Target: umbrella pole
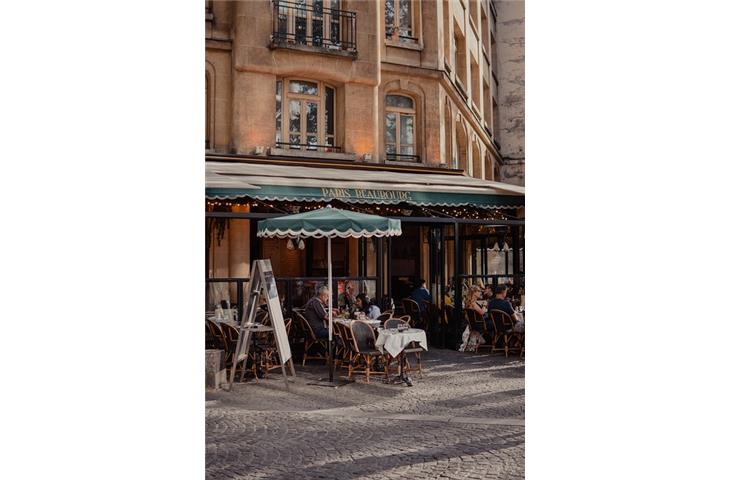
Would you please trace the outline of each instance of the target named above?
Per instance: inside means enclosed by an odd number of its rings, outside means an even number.
[[[332,298],[334,294],[332,286],[332,272],[331,249],[331,238],[328,237],[327,241],[328,263],[328,281],[329,297],[328,301],[329,313],[328,342],[329,373],[329,382],[333,384],[334,370],[333,346],[332,344],[333,316]]]

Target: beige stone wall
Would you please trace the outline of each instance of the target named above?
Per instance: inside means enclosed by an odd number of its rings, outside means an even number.
[[[520,2],[499,2],[496,20],[486,0],[433,0],[413,1],[416,41],[395,41],[385,37],[384,0],[342,0],[342,9],[357,12],[357,58],[325,53],[311,46],[308,51],[271,47],[273,7],[270,0],[208,2],[211,7],[206,22],[206,73],[212,80],[210,107],[214,150],[221,152],[252,153],[257,146],[272,147],[275,139],[275,91],[277,78],[295,78],[325,82],[336,89],[336,143],[361,162],[364,154],[372,154],[373,162],[385,162],[384,119],[386,93],[401,91],[415,98],[417,105],[417,149],[423,163],[432,166],[451,167],[460,147],[465,156],[459,165],[466,173],[489,179],[497,177],[520,183],[524,162],[524,86],[515,102],[513,95],[524,75],[519,73],[518,59],[524,45],[524,33],[519,38],[519,25],[509,19],[524,18],[524,4]],[[462,63],[466,68],[463,94],[457,89],[453,34],[456,28],[463,32],[465,40]],[[492,136],[496,133],[500,138],[503,150],[498,150]],[[491,38],[496,38],[497,48],[493,48]],[[499,111],[493,110],[492,103],[498,104]]]
[[[524,186],[525,158],[524,142],[525,126],[525,90],[524,86],[525,76],[524,62],[525,36],[525,2],[512,0],[508,1],[500,0],[495,3],[498,12],[497,21],[497,41],[498,55],[500,124],[499,131],[503,161],[502,174],[503,181]]]

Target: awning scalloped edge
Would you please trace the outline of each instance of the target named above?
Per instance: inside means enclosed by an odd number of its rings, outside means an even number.
[[[439,202],[390,201],[386,200],[378,201],[366,199],[362,200],[358,199],[349,199],[320,197],[316,198],[308,197],[293,197],[271,196],[243,195],[228,195],[212,194],[205,197],[210,200],[233,200],[239,198],[251,198],[255,200],[274,201],[302,202],[330,202],[336,200],[346,203],[389,205],[394,205],[402,203],[418,206],[448,206],[446,207],[472,206],[491,209],[511,209],[524,207],[524,205],[503,206],[499,205],[490,205],[476,204],[468,202],[457,203]]]
[[[288,229],[283,230],[281,229],[272,230],[267,229],[257,232],[257,236],[262,237],[290,238],[295,237],[310,238],[327,238],[338,237],[342,238],[381,237],[394,236],[401,235],[402,229],[393,229],[369,231],[365,229],[359,230],[349,229],[345,231],[340,231],[335,229],[331,230],[322,230],[318,229],[313,231],[302,229],[298,230]]]

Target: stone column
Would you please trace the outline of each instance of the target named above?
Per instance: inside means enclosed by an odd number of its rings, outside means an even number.
[[[276,75],[249,71],[236,71],[234,75],[234,90],[232,112],[232,142],[237,153],[251,154],[256,146],[268,147],[275,142],[275,99]]]
[[[378,131],[377,110],[378,101],[377,96],[377,87],[362,84],[346,83],[343,89],[344,93],[345,107],[344,116],[345,138],[344,148],[347,153],[355,153],[360,160],[365,153],[371,153],[375,159],[378,155],[378,146],[377,135]]]
[[[232,219],[230,223],[229,236],[228,269],[230,277],[248,277],[250,270],[250,221],[242,219]],[[248,213],[251,208],[247,205],[236,205],[232,207],[232,212]],[[230,284],[231,298],[233,302],[237,301],[236,296],[236,284]]]

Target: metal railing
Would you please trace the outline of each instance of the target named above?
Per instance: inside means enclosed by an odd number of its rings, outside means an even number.
[[[300,45],[319,47],[326,51],[345,51],[353,54],[357,52],[356,43],[356,13],[338,9],[324,8],[321,1],[291,1],[273,0],[274,15],[273,22],[272,46],[285,47]]]
[[[275,147],[278,148],[286,148],[292,150],[304,150],[324,152],[331,152],[342,153],[342,147],[329,145],[311,144],[306,144],[283,142],[276,142]]]
[[[387,153],[385,158],[389,161],[397,161],[415,163],[420,163],[420,155],[395,154],[391,153]]]
[[[302,308],[311,297],[315,295],[318,287],[327,283],[327,277],[278,277],[276,281],[279,296],[282,301],[282,307],[285,315],[290,316],[293,308]],[[206,308],[214,308],[214,303],[211,297],[210,284],[223,283],[235,286],[235,295],[229,290],[229,303],[239,311],[239,318],[243,311],[243,306],[246,300],[245,283],[249,282],[249,278],[236,277],[232,278],[206,278]],[[333,277],[333,289],[337,291],[337,285],[350,281],[356,286],[356,292],[364,292],[368,286],[366,293],[373,299],[381,300],[378,285],[377,277]],[[336,308],[338,298],[334,295],[333,304]]]

